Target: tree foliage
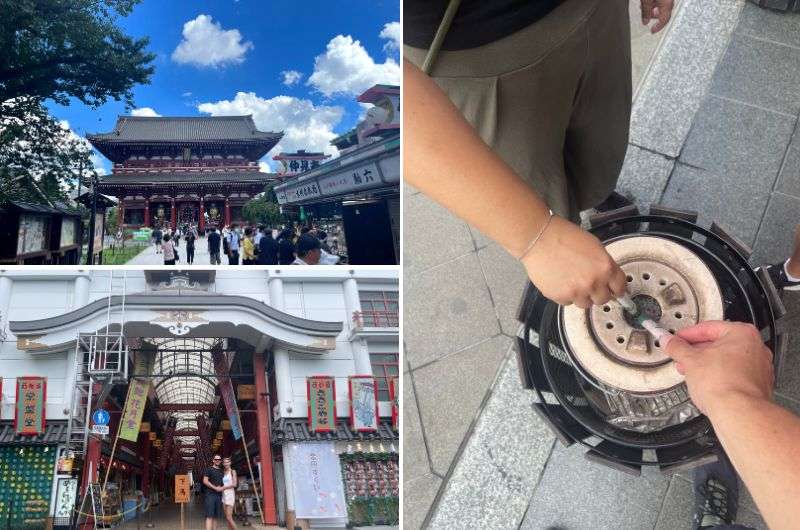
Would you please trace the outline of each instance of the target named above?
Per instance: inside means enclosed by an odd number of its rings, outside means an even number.
[[[0,104],[0,201],[10,199],[44,203],[54,200],[64,200],[68,192],[75,186],[82,166],[85,179],[94,170],[90,158],[91,150],[87,142],[74,134],[71,130],[50,116],[38,98],[18,98]]]
[[[150,64],[156,56],[146,50],[148,38],[135,39],[128,36],[116,25],[119,17],[127,16],[140,0],[0,0],[0,102],[23,96],[54,100],[61,104],[68,104],[71,96],[92,107],[102,106],[110,98],[117,100],[125,99],[127,106],[133,106],[132,89],[136,84],[149,82],[154,69]]]
[[[280,211],[280,207],[276,200],[275,194],[272,187],[268,185],[265,189],[264,193],[251,200],[244,205],[242,212],[244,218],[252,223],[261,224],[271,227],[278,227],[283,223],[284,218]]]

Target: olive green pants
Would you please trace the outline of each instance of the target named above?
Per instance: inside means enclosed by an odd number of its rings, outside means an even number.
[[[543,197],[555,213],[576,220],[578,212],[601,203],[615,188],[627,146],[632,93],[628,0],[568,0],[537,23],[492,43],[474,49],[440,52],[430,74],[488,145]],[[404,56],[419,67],[423,61],[427,50],[404,46]],[[447,139],[442,137],[442,148],[447,150]]]

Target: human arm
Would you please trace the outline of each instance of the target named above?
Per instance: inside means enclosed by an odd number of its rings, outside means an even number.
[[[706,322],[678,332],[678,338],[671,338],[664,349],[675,360],[678,371],[684,374],[691,398],[697,407],[708,416],[721,443],[739,475],[747,486],[766,522],[772,530],[795,528],[795,523],[800,517],[800,505],[796,502],[800,495],[800,418],[775,403],[772,398],[774,376],[771,352],[765,347],[757,330],[749,324],[723,322]]]
[[[224,489],[222,487],[216,486],[209,481],[208,475],[204,475],[203,478],[203,484],[208,488],[218,492],[220,492]]]
[[[561,304],[574,303],[581,307],[604,303],[614,294],[623,295],[626,286],[625,275],[597,239],[574,224],[557,216],[548,222],[549,212],[547,205],[504,161],[487,146],[448,98],[431,79],[408,61],[404,59],[404,113],[403,117],[404,179],[408,182],[500,244],[507,252],[521,260],[533,282],[545,296]],[[527,247],[541,232],[541,237],[532,249]]]

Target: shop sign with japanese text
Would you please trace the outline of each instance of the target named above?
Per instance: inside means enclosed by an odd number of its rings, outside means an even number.
[[[335,431],[336,412],[335,395],[335,378],[328,376],[313,376],[307,378],[308,415],[309,419],[309,429],[313,432],[328,432]]]
[[[378,428],[378,417],[377,390],[374,377],[370,376],[351,376],[349,379],[349,386],[351,406],[350,412],[352,428],[357,431],[376,431]]]
[[[133,442],[137,441],[144,409],[146,405],[149,381],[133,378],[130,383],[121,422],[119,433],[119,438]]]
[[[40,377],[18,377],[17,382],[15,428],[17,435],[38,435],[44,433],[45,429],[46,378]]]
[[[359,190],[377,187],[383,185],[381,180],[379,171],[375,163],[370,163],[365,165],[352,167],[346,170],[327,176],[319,178],[319,188],[323,195],[337,195]]]

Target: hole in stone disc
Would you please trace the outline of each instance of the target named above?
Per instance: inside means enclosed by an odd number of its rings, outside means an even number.
[[[683,315],[682,314],[681,312],[676,312],[674,316],[676,317],[674,318],[681,319]]]
[[[659,302],[652,296],[644,294],[639,294],[632,297],[632,301],[636,304],[638,311],[637,317],[631,316],[629,312],[623,310],[623,317],[630,326],[636,329],[643,329],[639,320],[641,318],[649,319],[655,322],[659,322],[662,316],[662,310]]]
[[[623,344],[625,342],[625,338],[622,336],[618,336],[616,340],[617,340],[618,343]]]
[[[611,310],[610,306],[607,305],[603,307],[603,311],[606,312],[610,312]]]
[[[670,333],[674,335],[675,334],[675,330],[673,329],[670,329],[668,330],[669,332]]]
[[[627,282],[629,282],[629,283],[633,281],[633,277],[631,275],[627,275],[626,278]]]
[[[659,284],[662,286],[666,286],[667,282],[666,280],[662,279],[659,282]]]
[[[650,278],[650,274],[648,273],[644,273],[642,276],[643,279],[645,280],[649,280]]]
[[[612,322],[609,322],[605,324],[607,329],[612,329],[614,328],[614,324]]]
[[[660,348],[660,341],[656,340],[654,343],[654,345],[658,348]]]

